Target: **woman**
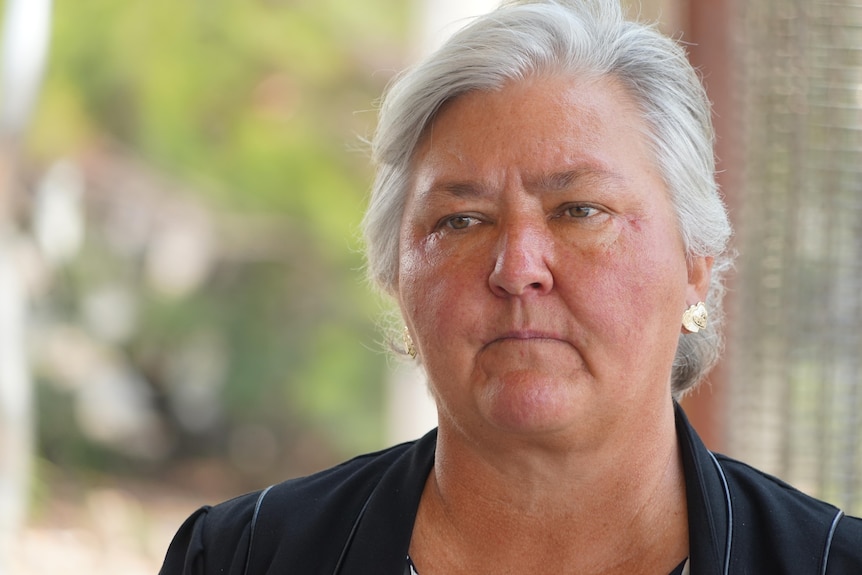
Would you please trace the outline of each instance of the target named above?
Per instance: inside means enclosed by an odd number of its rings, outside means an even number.
[[[720,345],[722,277],[731,260],[725,249],[731,230],[715,185],[709,103],[680,47],[648,27],[625,21],[614,0],[511,3],[473,23],[391,87],[383,104],[374,149],[378,173],[365,223],[370,274],[397,303],[404,319],[405,352],[422,362],[439,414],[439,428],[424,438],[195,513],[177,533],[161,573],[443,574],[510,573],[624,574],[862,573],[862,522],[739,463],[707,452],[674,401],[697,383],[714,362]]]

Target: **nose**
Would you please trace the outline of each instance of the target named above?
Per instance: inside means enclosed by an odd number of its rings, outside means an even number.
[[[538,223],[513,222],[504,228],[498,240],[495,264],[489,278],[490,288],[494,294],[502,297],[521,296],[533,293],[537,295],[547,294],[552,288],[554,279],[549,263],[553,247],[553,238],[547,229],[545,222]]]

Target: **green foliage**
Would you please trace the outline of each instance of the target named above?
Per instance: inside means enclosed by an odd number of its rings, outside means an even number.
[[[352,228],[357,221],[368,175],[366,165],[349,156],[345,151],[372,128],[373,114],[354,114],[359,110],[368,110],[387,80],[393,64],[380,56],[396,53],[404,3],[391,0],[357,3],[332,0],[323,2],[271,2],[240,0],[177,2],[170,0],[141,0],[125,2],[86,0],[57,3],[50,71],[32,146],[41,155],[75,154],[91,138],[116,140],[167,172],[181,177],[219,199],[226,208],[285,211],[321,230],[324,242]]]
[[[39,107],[26,148],[41,166],[63,157],[86,159],[95,151],[131,157],[184,188],[220,218],[264,214],[281,222],[281,233],[265,237],[267,255],[219,253],[205,283],[188,295],[163,294],[147,280],[146,251],[129,254],[113,247],[101,212],[88,203],[88,240],[79,258],[67,266],[43,307],[57,323],[82,324],[81,302],[103,281],[119,282],[135,299],[138,319],[133,333],[124,342],[104,342],[149,382],[158,401],[176,382],[166,365],[201,334],[214,334],[224,351],[223,415],[207,433],[221,442],[235,425],[252,422],[272,427],[276,436],[318,432],[338,456],[377,445],[381,436],[383,355],[376,351],[375,302],[363,284],[356,235],[371,174],[366,157],[351,151],[374,128],[373,104],[399,63],[407,4],[398,0],[189,0],[79,0],[56,2],[50,62]],[[200,445],[181,438],[191,433],[173,422],[174,457],[200,456]],[[63,434],[53,426],[49,434],[54,445],[63,442]],[[56,402],[58,394],[42,394],[46,403]],[[162,417],[171,419],[170,411],[161,406]]]

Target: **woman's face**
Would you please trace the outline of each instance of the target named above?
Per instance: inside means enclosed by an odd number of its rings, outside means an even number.
[[[646,127],[632,101],[613,78],[580,82],[567,78],[542,77],[508,85],[499,92],[466,94],[449,103],[437,117],[414,155],[412,186],[401,226],[397,295],[409,329],[428,374],[442,424],[480,433],[492,430],[516,434],[569,432],[602,433],[603,426],[620,417],[634,417],[670,400],[670,374],[684,309],[704,297],[711,263],[697,257],[688,264],[668,195],[644,136]]]

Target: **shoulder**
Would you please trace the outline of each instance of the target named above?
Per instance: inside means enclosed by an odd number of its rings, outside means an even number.
[[[857,517],[844,516],[836,520],[826,574],[862,573],[862,519]]]
[[[190,516],[180,528],[170,546],[160,575],[193,575],[211,573],[240,574],[244,572],[249,548],[264,549],[270,554],[281,553],[281,547],[302,548],[324,552],[325,541],[335,542],[347,537],[352,524],[369,494],[394,462],[410,450],[417,442],[411,442],[357,457],[331,468],[306,476],[287,480],[264,490],[248,493],[216,505],[203,507]],[[328,537],[317,537],[324,532]]]
[[[778,478],[726,456],[715,455],[726,479],[733,510],[734,547],[744,555],[764,554],[772,557],[773,565],[776,557],[783,556],[790,566],[800,567],[798,561],[815,563],[821,569],[829,564],[829,573],[862,572],[862,519],[848,516],[835,506],[810,496]],[[831,570],[838,565],[844,566],[844,570]],[[855,568],[848,571],[849,565]]]
[[[820,515],[832,517],[839,511],[834,506],[807,495],[791,485],[780,479],[742,462],[720,454],[714,454],[728,482],[728,487],[735,506],[739,505],[746,509],[769,511],[773,514],[792,514],[796,516]]]
[[[400,457],[411,450],[419,442],[408,442],[384,449],[379,451],[358,456],[335,466],[307,476],[287,480],[272,487],[267,499],[281,498],[306,500],[310,498],[331,497],[344,492],[353,492],[364,485],[373,485],[391,466]]]

